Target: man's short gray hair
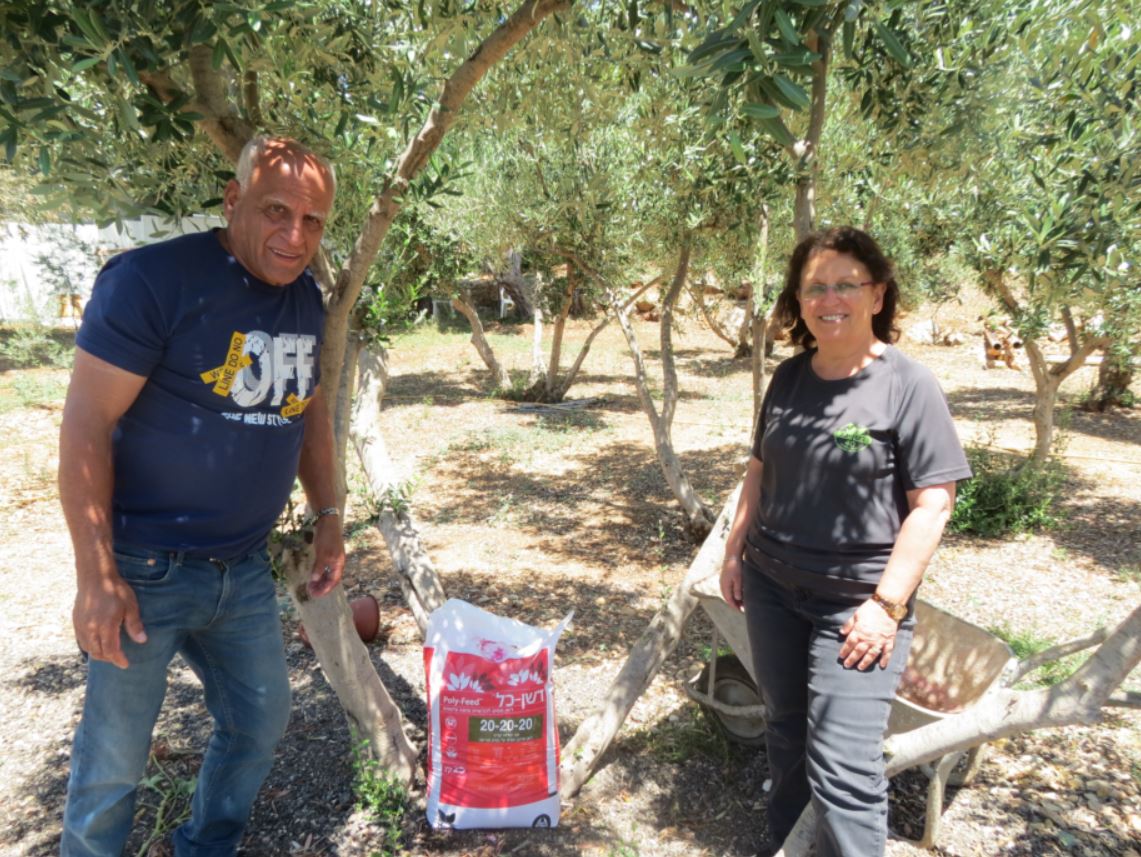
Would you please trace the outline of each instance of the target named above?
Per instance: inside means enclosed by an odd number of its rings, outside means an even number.
[[[246,187],[252,176],[253,166],[271,144],[287,144],[303,155],[313,158],[329,175],[334,193],[336,189],[336,173],[333,164],[325,157],[315,152],[292,138],[264,135],[259,135],[250,139],[244,146],[240,154],[235,171],[235,178],[240,186]]]

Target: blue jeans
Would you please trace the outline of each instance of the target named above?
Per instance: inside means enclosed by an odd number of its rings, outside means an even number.
[[[89,661],[84,709],[74,742],[61,848],[64,857],[121,855],[131,829],[137,784],[145,772],[152,732],[166,691],[167,667],[179,652],[201,680],[214,727],[197,780],[190,819],[172,837],[177,856],[234,855],[258,791],[272,764],[274,750],[288,723],[290,696],[275,590],[265,550],[231,561],[196,559],[175,553],[117,545],[115,555],[121,575],[136,593],[148,641],[139,646],[122,633],[121,642],[130,666],[125,671],[102,661]]]
[[[866,671],[844,668],[837,655],[843,643],[839,630],[866,597],[784,585],[746,561],[743,579],[743,597],[750,647],[766,709],[766,746],[772,781],[768,809],[770,836],[776,846],[783,842],[810,799],[817,811],[816,857],[875,857],[884,853],[887,833],[888,783],[884,774],[883,739],[894,693],[907,660],[915,626],[912,613],[900,625],[888,668],[873,667]]]

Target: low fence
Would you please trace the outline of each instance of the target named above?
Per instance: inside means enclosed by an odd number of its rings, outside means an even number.
[[[96,274],[106,260],[120,252],[177,235],[201,231],[223,224],[217,217],[195,216],[175,222],[152,216],[103,227],[92,224],[44,224],[0,223],[0,322],[38,322],[48,324],[78,322]]]

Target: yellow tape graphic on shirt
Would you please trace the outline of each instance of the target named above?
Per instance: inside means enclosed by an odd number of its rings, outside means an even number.
[[[281,417],[288,418],[299,415],[305,410],[312,398],[300,399],[294,394],[290,393],[286,398],[287,404],[281,410]]]
[[[200,376],[204,383],[215,383],[212,392],[221,396],[228,396],[238,371],[252,364],[253,360],[249,355],[243,353],[246,340],[245,334],[235,331],[232,336],[230,346],[223,365],[201,373]]]

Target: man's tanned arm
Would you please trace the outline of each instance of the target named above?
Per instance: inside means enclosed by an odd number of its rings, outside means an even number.
[[[304,413],[304,438],[301,452],[298,475],[310,506],[315,510],[337,506],[334,476],[335,463],[333,434],[329,411],[322,389],[318,386]],[[341,580],[345,561],[343,537],[343,525],[339,515],[320,516],[316,522],[314,539],[315,559],[308,586],[311,597],[321,597],[329,593]]]
[[[119,419],[134,402],[147,378],[132,374],[77,348],[74,368],[65,403],[60,438],[59,491],[76,558],[77,592],[72,614],[78,645],[92,657],[126,669],[127,661],[120,644],[121,627],[137,643],[145,642],[146,637],[133,590],[120,577],[112,552],[111,511],[113,472],[111,436]]]

